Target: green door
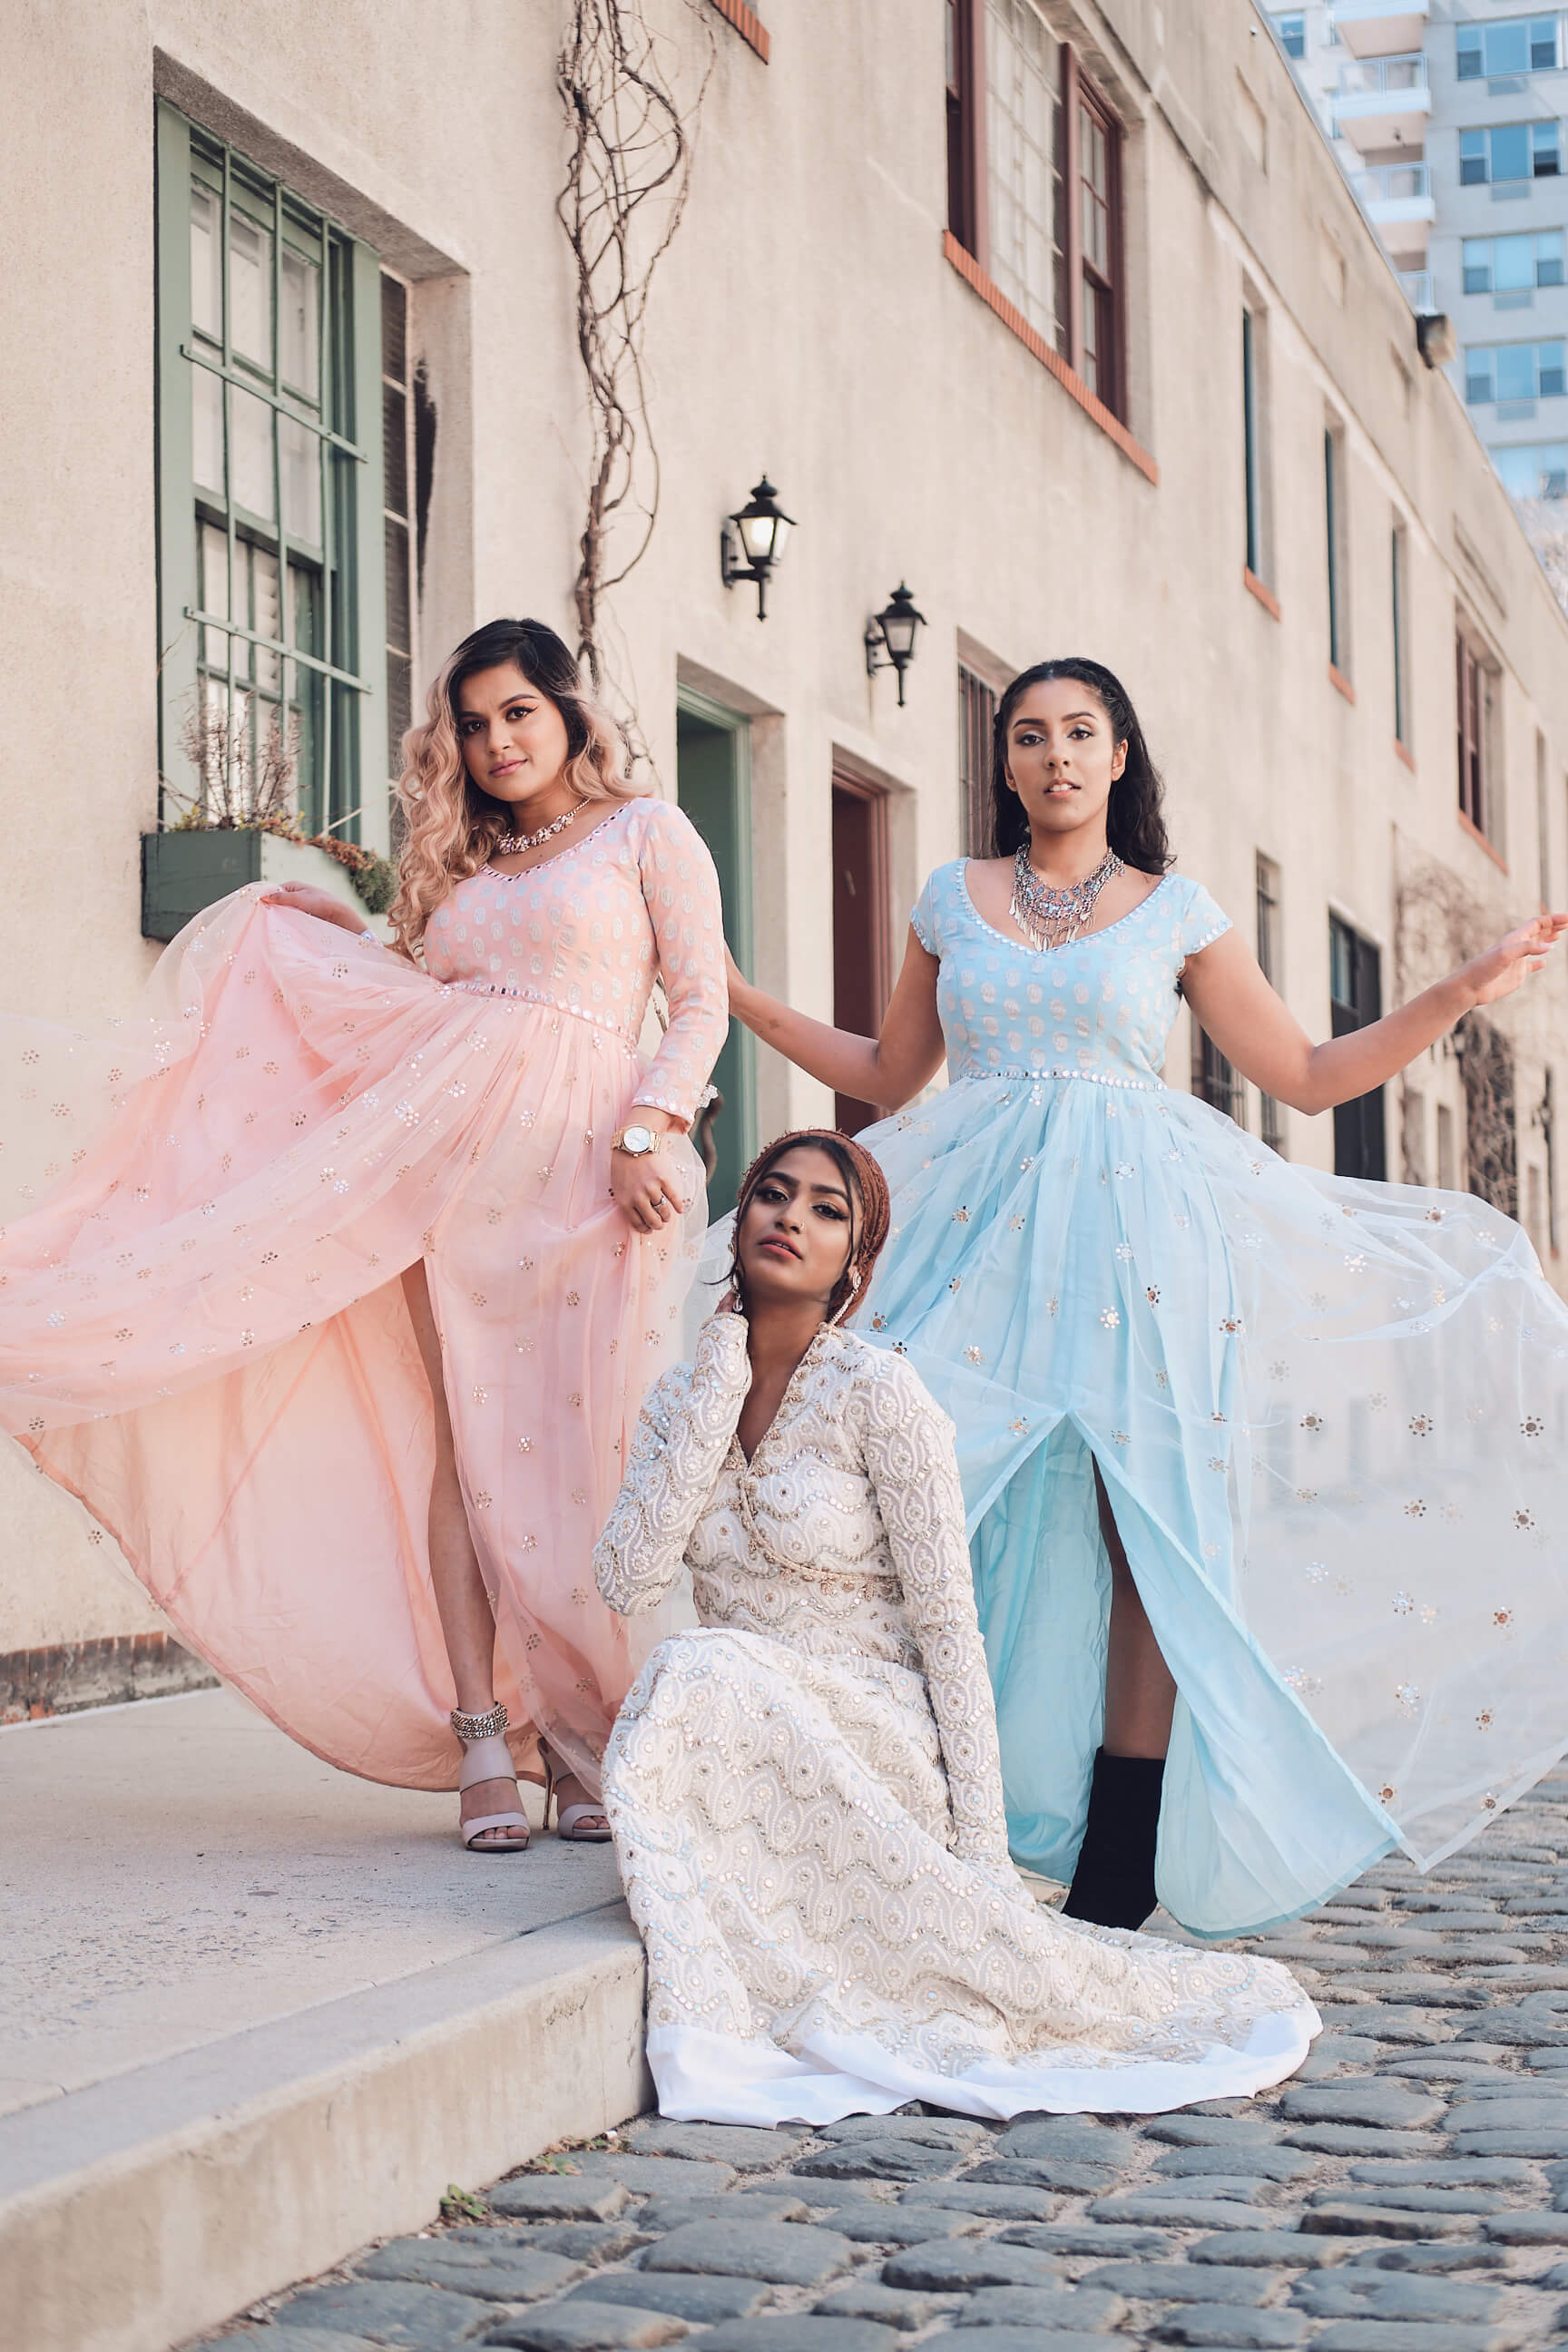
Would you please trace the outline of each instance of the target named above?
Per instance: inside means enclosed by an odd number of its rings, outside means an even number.
[[[678,696],[678,800],[710,847],[719,875],[728,942],[742,970],[750,971],[752,944],[749,728],[746,719],[684,688]],[[714,1162],[709,1183],[710,1215],[717,1217],[732,1206],[740,1178],[757,1149],[755,1097],[755,1044],[750,1034],[733,1022],[711,1077],[720,1096],[696,1139],[710,1147]]]

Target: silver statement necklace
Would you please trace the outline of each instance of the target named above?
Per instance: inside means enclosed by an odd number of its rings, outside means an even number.
[[[552,822],[531,833],[502,835],[494,845],[491,855],[510,855],[525,853],[540,845],[563,829],[589,803],[585,794],[574,805]]]
[[[1124,870],[1122,859],[1110,847],[1101,861],[1088,877],[1063,890],[1049,886],[1034,871],[1026,841],[1016,849],[1009,915],[1038,950],[1057,949],[1070,943],[1081,935],[1091,919],[1099,896],[1107,884]]]

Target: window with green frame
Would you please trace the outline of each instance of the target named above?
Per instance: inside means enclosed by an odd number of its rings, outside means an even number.
[[[304,829],[386,849],[386,622],[384,532],[381,277],[376,253],[243,156],[162,102],[158,109],[158,444],[161,761],[175,807],[210,801],[217,779],[230,802],[253,806],[280,761],[289,772],[288,796]]]

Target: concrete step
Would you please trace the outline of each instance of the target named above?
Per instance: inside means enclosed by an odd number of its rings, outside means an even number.
[[[226,1692],[205,1692],[0,1731],[0,1780],[8,1822],[0,1896],[7,1925],[0,1990],[0,2311],[24,2315],[29,2352],[161,2352],[279,2287],[336,2263],[369,2239],[427,2222],[447,2184],[486,2182],[565,2136],[595,2134],[651,2103],[642,2054],[643,1956],[619,1895],[612,1851],[540,1838],[523,1857],[468,1856],[454,1837],[455,1798],[384,1790],[331,1771]]]

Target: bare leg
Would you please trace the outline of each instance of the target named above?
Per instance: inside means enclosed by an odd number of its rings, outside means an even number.
[[[437,1459],[429,1503],[427,1528],[432,1582],[459,1709],[482,1714],[494,1706],[494,1618],[473,1544],[456,1463],[454,1440],[442,1369],[440,1345],[422,1262],[405,1271],[404,1292],[431,1391],[435,1412]],[[517,1809],[516,1781],[497,1778],[473,1783],[460,1794],[460,1820]],[[483,1843],[526,1843],[527,1832],[516,1828],[483,1833]]]
[[[1155,1864],[1164,1768],[1173,1720],[1175,1686],[1140,1599],[1097,1462],[1094,1466],[1100,1526],[1111,1567],[1104,1730],[1090,1778],[1085,1830],[1062,1916],[1111,1927],[1139,1928],[1156,1906]]]
[[[1165,1758],[1169,1746],[1176,1687],[1144,1611],[1114,1520],[1107,1491],[1096,1464],[1095,1480],[1100,1530],[1110,1562],[1112,1585],[1109,1629],[1103,1750],[1109,1756],[1156,1759]]]

